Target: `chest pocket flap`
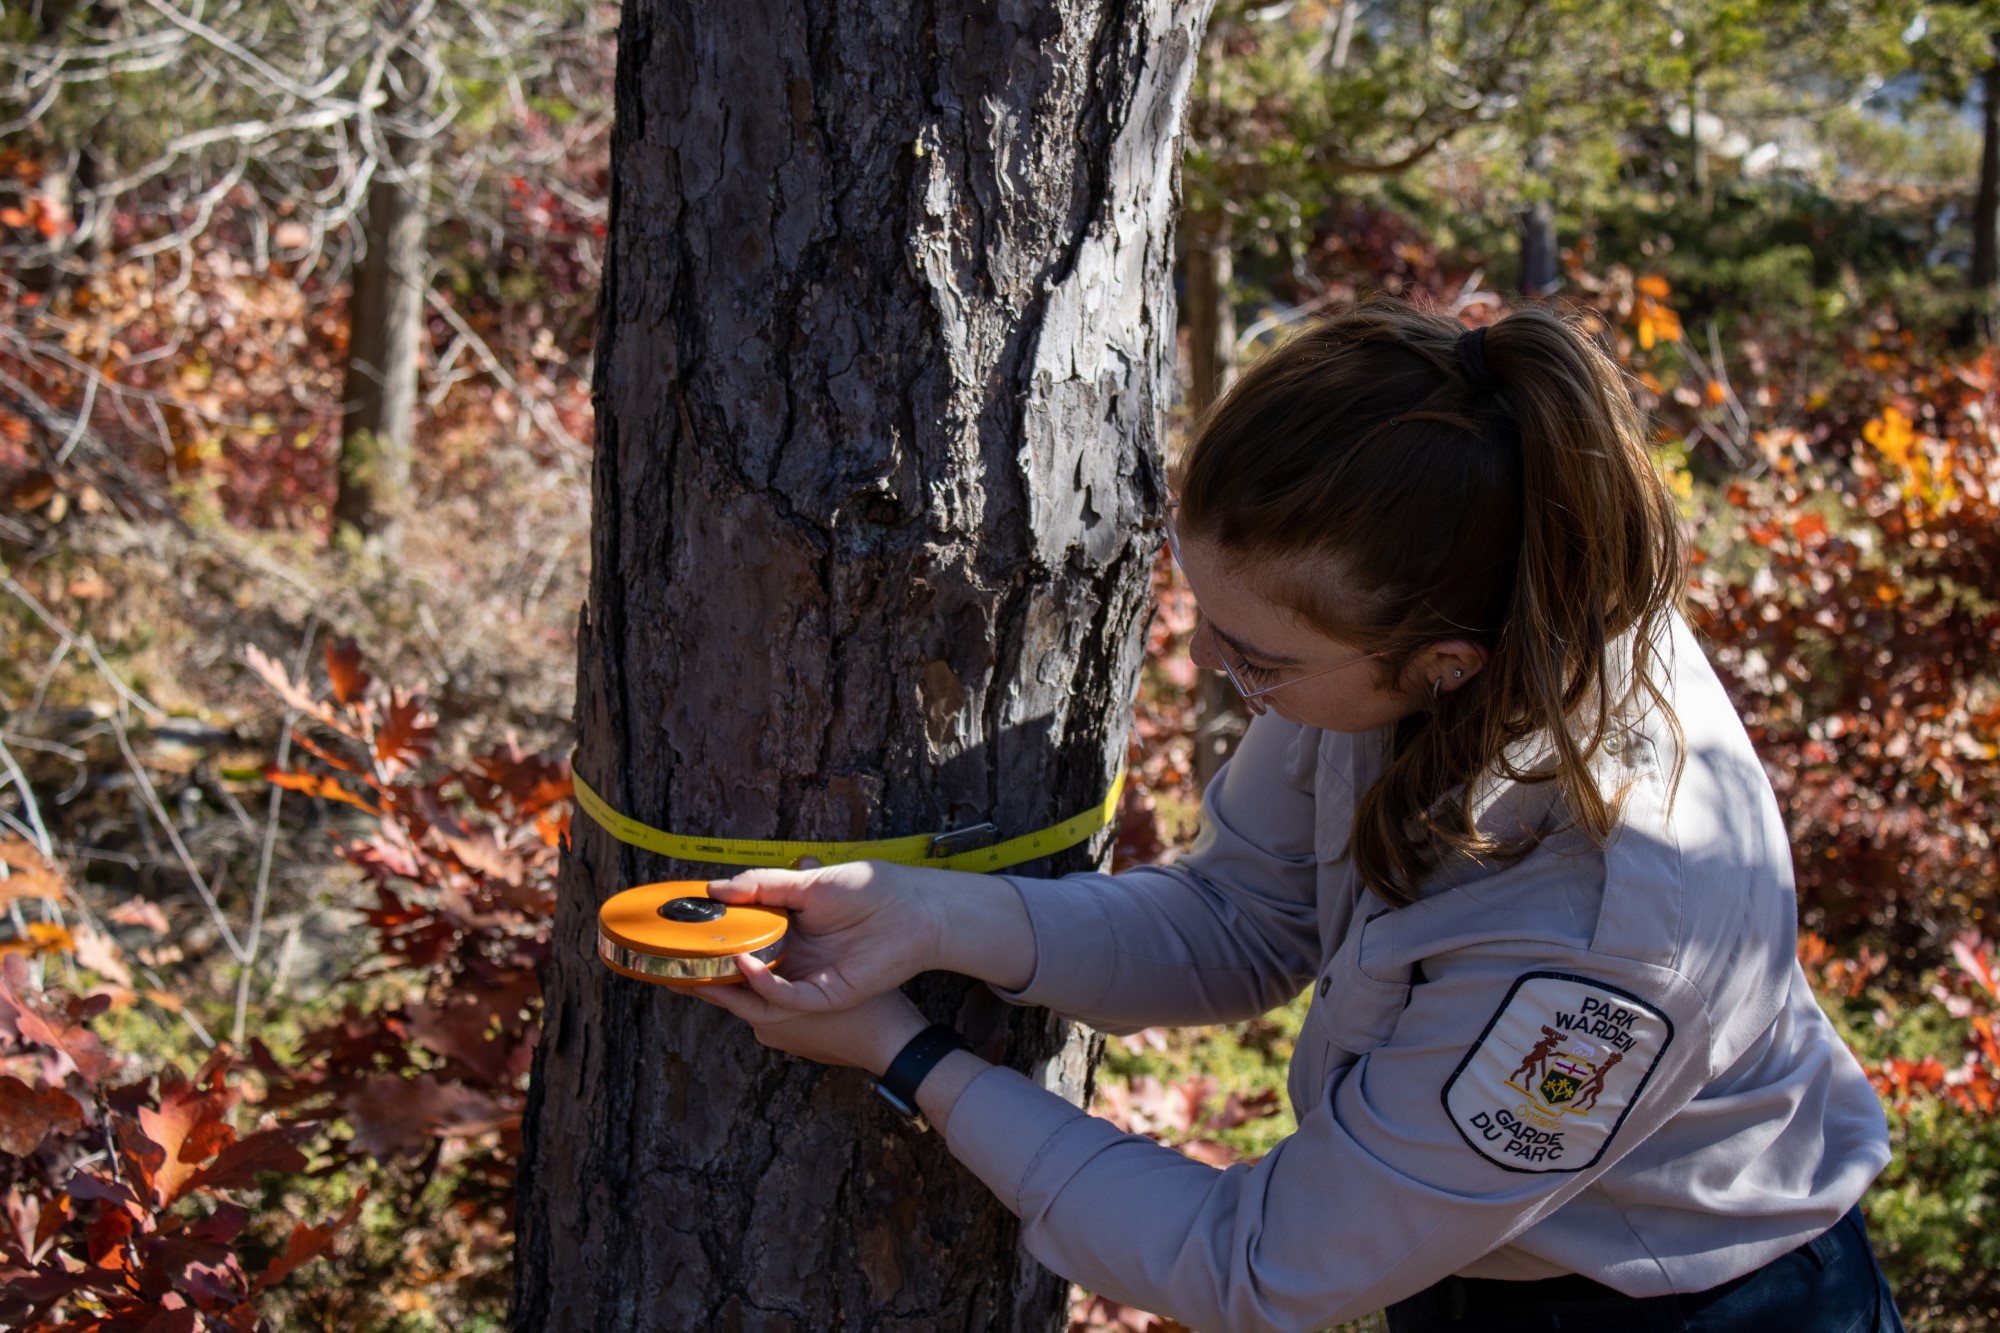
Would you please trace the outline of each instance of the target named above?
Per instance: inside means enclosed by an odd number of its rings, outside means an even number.
[[[1294,1101],[1316,1100],[1329,1075],[1387,1041],[1408,1002],[1413,976],[1407,966],[1379,976],[1368,967],[1372,958],[1378,967],[1390,909],[1378,908],[1348,930],[1337,951],[1323,964],[1312,993],[1312,1002],[1293,1058],[1292,1079]],[[1375,937],[1373,950],[1369,949],[1371,930]]]

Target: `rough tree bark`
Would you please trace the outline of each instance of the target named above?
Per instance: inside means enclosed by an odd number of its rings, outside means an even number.
[[[1177,137],[1206,0],[1067,0],[1019,10],[953,0],[918,9],[796,0],[627,0],[620,27],[610,244],[599,308],[592,584],[579,640],[578,770],[623,810],[660,827],[741,837],[874,837],[993,821],[1009,832],[1039,828],[1100,799],[1123,751],[1163,489],[1159,452],[1175,328],[1170,273]],[[768,1053],[721,1011],[608,973],[593,957],[595,907],[623,886],[711,869],[635,853],[580,819],[564,869],[522,1167],[514,1323],[523,1330],[1056,1329],[1066,1288],[1020,1250],[1016,1221],[930,1136],[911,1133],[869,1094],[865,1078]],[[958,1021],[982,1050],[1081,1100],[1096,1050],[1087,1033],[936,975],[914,988],[929,1013]],[[1054,873],[1098,863],[1102,839],[1031,871]]]
[[[432,151],[428,140],[386,129],[381,136],[386,154],[369,186],[363,212],[364,255],[354,276],[343,393],[343,417],[335,520],[394,550],[411,469],[419,367],[423,341],[427,257],[426,234]],[[424,84],[419,61],[408,55],[398,57],[399,80],[391,85],[407,96]],[[385,120],[401,123],[415,108],[393,104]],[[383,7],[383,23],[402,26],[397,5]]]

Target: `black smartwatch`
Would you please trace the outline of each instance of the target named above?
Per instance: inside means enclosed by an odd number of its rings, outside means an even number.
[[[880,1079],[873,1082],[874,1091],[908,1120],[919,1125],[924,1124],[916,1102],[918,1088],[937,1063],[954,1050],[971,1050],[968,1042],[957,1030],[946,1024],[938,1023],[928,1027],[911,1039],[891,1062]]]

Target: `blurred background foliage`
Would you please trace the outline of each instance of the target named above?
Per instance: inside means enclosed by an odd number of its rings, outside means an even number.
[[[581,0],[29,1],[0,12],[0,949],[0,1322],[32,1328],[206,1328],[479,1329],[503,1324],[519,1117],[564,811],[574,612],[586,575],[592,309],[605,246],[615,9]],[[1803,964],[1889,1106],[1897,1154],[1866,1206],[1913,1328],[2000,1327],[2000,1244],[1987,1224],[2000,1149],[1993,837],[2000,810],[2000,370],[1993,351],[2000,234],[2000,3],[1516,0],[1224,0],[1215,9],[1189,114],[1180,245],[1182,432],[1238,367],[1329,304],[1384,290],[1486,323],[1533,299],[1584,309],[1630,372],[1700,551],[1688,605],[1768,764],[1798,848]],[[1110,1043],[1097,1110],[1216,1164],[1256,1157],[1290,1128],[1282,1090],[1298,1008],[1227,1029],[1143,1033]],[[1163,563],[1115,858],[1170,859],[1193,838],[1201,784],[1225,758],[1242,720],[1184,654],[1193,608]],[[1077,1329],[1170,1330],[1167,1321],[1078,1292]]]

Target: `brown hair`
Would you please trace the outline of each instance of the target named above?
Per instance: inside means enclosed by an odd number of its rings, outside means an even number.
[[[1481,673],[1399,728],[1397,749],[1382,777],[1358,800],[1349,848],[1363,882],[1390,902],[1413,902],[1419,882],[1445,851],[1500,861],[1523,856],[1553,830],[1529,829],[1510,839],[1479,831],[1471,814],[1481,777],[1555,783],[1567,816],[1601,846],[1614,829],[1622,793],[1604,794],[1588,765],[1620,714],[1649,699],[1679,735],[1670,702],[1655,677],[1664,628],[1685,584],[1683,545],[1672,500],[1646,451],[1641,418],[1615,362],[1570,320],[1538,307],[1504,317],[1465,347],[1459,320],[1380,297],[1317,321],[1254,363],[1201,423],[1180,468],[1179,529],[1216,543],[1277,600],[1324,634],[1375,652],[1384,687],[1397,689],[1413,657],[1429,644],[1468,639],[1490,650]],[[1508,748],[1544,736],[1554,759],[1523,771]],[[1629,635],[1629,660],[1612,661],[1613,644]]]

